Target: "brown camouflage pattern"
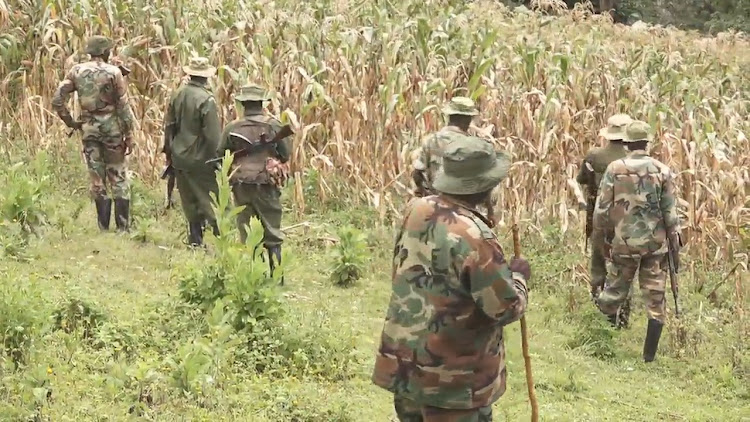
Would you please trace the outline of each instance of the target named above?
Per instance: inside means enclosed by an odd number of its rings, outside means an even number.
[[[399,422],[492,422],[493,419],[491,406],[486,406],[475,409],[449,409],[427,406],[421,406],[410,400],[398,396],[394,396],[394,406]]]
[[[490,405],[504,393],[506,386],[505,351],[503,341],[503,326],[518,320],[525,310],[527,298],[526,282],[522,274],[511,272],[497,239],[484,218],[475,209],[446,196],[430,196],[412,200],[407,207],[403,223],[396,237],[392,277],[392,292],[372,378],[374,383],[398,396],[422,405],[451,409],[474,409]]]

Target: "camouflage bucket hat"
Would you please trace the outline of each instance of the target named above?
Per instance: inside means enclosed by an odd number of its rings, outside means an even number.
[[[447,115],[460,115],[475,116],[479,114],[474,101],[467,97],[453,97],[447,105],[443,109],[443,113]]]
[[[93,36],[88,39],[86,44],[85,51],[88,54],[92,56],[101,56],[103,55],[112,48],[112,42],[109,38],[102,36]]]
[[[188,65],[183,67],[183,71],[187,74],[191,76],[206,77],[210,77],[214,75],[216,71],[216,68],[210,65],[210,63],[208,59],[204,57],[192,57]]]
[[[235,95],[235,99],[240,102],[251,101],[259,102],[271,100],[268,94],[265,89],[257,85],[247,85],[241,87]]]
[[[652,137],[650,133],[651,132],[651,128],[649,124],[645,122],[641,121],[634,121],[626,127],[625,134],[623,141],[625,143],[629,143],[641,141],[651,141]]]
[[[631,117],[626,114],[615,114],[608,119],[607,123],[607,127],[600,129],[599,135],[608,140],[620,140],[624,139],[625,131],[625,127],[633,121]]]
[[[499,184],[506,176],[511,164],[510,160],[505,154],[496,152],[492,144],[479,138],[471,136],[460,136],[449,142],[444,151],[442,167],[437,174],[433,186],[437,191],[449,194],[465,195],[483,192],[490,190]]]

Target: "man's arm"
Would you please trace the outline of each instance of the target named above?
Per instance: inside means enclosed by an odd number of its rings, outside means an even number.
[[[663,172],[662,194],[660,200],[660,208],[664,219],[665,229],[668,236],[674,236],[681,231],[679,216],[677,210],[677,201],[675,193],[675,189],[672,172],[668,169],[665,168]]]
[[[292,139],[289,137],[285,137],[275,143],[275,149],[279,159],[283,163],[288,162],[291,156],[291,147],[289,144]],[[273,117],[269,122],[272,128],[274,137],[281,129],[281,123]]]
[[[175,133],[176,125],[174,107],[174,95],[170,100],[167,106],[167,110],[166,114],[164,118],[163,139],[163,146],[161,152],[165,153],[168,163],[171,159],[171,143]]]
[[[76,90],[75,79],[75,73],[76,67],[74,66],[66,75],[65,77],[58,86],[53,96],[51,104],[52,108],[65,124],[70,128],[78,129],[81,127],[81,123],[77,122],[73,119],[67,106],[67,103],[72,93]]]
[[[123,138],[128,146],[132,144],[132,133],[135,119],[130,105],[127,90],[127,83],[119,68],[114,75],[116,112],[119,118],[121,125]]]
[[[202,128],[203,137],[208,143],[209,150],[216,152],[221,138],[221,132],[217,107],[214,97],[210,96],[207,100],[203,102],[201,106]]]
[[[476,248],[467,260],[471,294],[477,305],[487,316],[501,325],[506,325],[519,320],[525,311],[528,297],[527,282],[531,272],[526,262],[522,260],[524,265],[519,266],[516,260],[512,263],[513,267],[509,266],[504,257],[502,249],[498,242],[494,239],[482,239],[477,243]]]
[[[611,218],[611,208],[616,205],[614,203],[615,198],[614,185],[614,176],[611,170],[612,166],[610,165],[605,172],[600,183],[599,190],[595,205],[593,217],[593,232],[592,236],[604,236],[605,242],[610,239],[613,229]]]

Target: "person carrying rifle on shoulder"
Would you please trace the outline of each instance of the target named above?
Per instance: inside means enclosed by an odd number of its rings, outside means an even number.
[[[234,99],[240,103],[243,113],[241,117],[225,126],[217,151],[217,156],[222,157],[227,149],[234,154],[230,180],[236,206],[245,206],[244,210],[236,217],[241,240],[244,244],[247,238],[246,228],[252,217],[259,218],[264,230],[263,244],[268,254],[271,274],[281,262],[281,248],[284,238],[281,228],[282,216],[281,191],[288,178],[288,165],[291,149],[289,136],[292,132],[288,125],[284,126],[275,118],[264,113],[264,102],[270,100],[270,96],[262,87],[255,85],[242,86]]]

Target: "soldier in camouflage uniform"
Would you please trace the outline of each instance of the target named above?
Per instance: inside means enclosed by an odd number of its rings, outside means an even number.
[[[595,204],[601,179],[608,165],[613,161],[625,157],[627,152],[622,143],[624,136],[625,127],[632,122],[632,118],[625,114],[617,114],[610,117],[607,122],[607,127],[601,129],[599,134],[609,142],[605,147],[595,148],[589,151],[584,159],[577,177],[577,183],[586,186],[587,197],[586,212],[586,236],[591,242],[591,258],[590,267],[592,295],[596,297],[599,290],[604,287],[607,274],[606,261],[602,252],[604,244],[604,239],[598,238],[592,238],[593,218]],[[629,300],[624,307],[629,309]],[[627,309],[623,316],[627,319]],[[621,321],[623,325],[628,321]]]
[[[272,273],[281,260],[281,246],[283,242],[283,235],[281,231],[282,209],[280,198],[280,190],[286,181],[287,163],[290,157],[290,148],[287,137],[274,143],[258,144],[263,134],[267,142],[281,130],[281,123],[272,116],[264,114],[263,102],[271,99],[264,89],[255,85],[249,85],[241,88],[235,99],[242,104],[243,116],[227,125],[222,134],[217,154],[222,157],[226,149],[236,154],[233,161],[231,181],[236,206],[244,205],[245,209],[238,215],[237,221],[242,242],[247,238],[246,227],[252,217],[258,217],[264,229],[263,243],[269,255],[269,266]],[[249,147],[252,148],[249,153],[237,153]]]
[[[101,230],[108,230],[112,211],[112,200],[106,191],[108,186],[115,203],[115,219],[118,230],[123,231],[127,230],[129,225],[129,183],[126,157],[132,150],[132,135],[134,116],[128,103],[127,86],[120,68],[108,63],[112,47],[111,39],[100,36],[93,36],[87,41],[86,52],[91,57],[90,61],[76,64],[72,67],[58,87],[52,99],[52,106],[57,114],[69,128],[82,131],[83,149],[90,176],[90,192],[96,205],[98,225]],[[75,90],[78,94],[81,111],[79,121],[74,120],[66,105],[70,96]]]
[[[646,154],[650,128],[645,122],[635,121],[627,126],[623,142],[630,153],[624,158],[614,161],[608,166],[603,177],[594,215],[594,232],[608,240],[605,246],[605,254],[612,260],[614,271],[611,282],[596,300],[600,309],[612,321],[627,296],[634,278],[638,274],[640,286],[646,300],[648,316],[648,326],[643,353],[645,362],[653,361],[665,319],[665,291],[668,266],[668,253],[672,253],[675,267],[679,268],[680,232],[680,222],[677,212],[675,190],[672,173],[666,165]]]
[[[479,113],[473,100],[466,97],[453,97],[448,104],[444,107],[443,112],[448,118],[448,124],[437,132],[430,134],[423,139],[421,145],[412,154],[412,176],[416,195],[421,197],[435,194],[436,192],[433,187],[433,182],[442,164],[442,152],[455,135],[468,135],[468,131],[472,121]],[[492,198],[488,197],[483,205],[487,208],[491,226],[495,226],[494,206]]]
[[[195,56],[183,70],[190,77],[189,81],[175,92],[170,101],[165,119],[163,152],[175,170],[176,185],[179,192],[183,210],[189,225],[189,244],[193,246],[203,245],[203,232],[207,224],[211,226],[215,235],[220,235],[214,215],[210,193],[218,190],[214,166],[205,162],[215,157],[221,133],[216,101],[208,86],[208,78],[215,74],[216,68],[210,65],[208,59]]]
[[[372,378],[375,384],[393,393],[395,410],[401,422],[491,422],[492,404],[502,396],[506,388],[505,351],[503,341],[503,327],[520,319],[527,305],[527,283],[531,276],[529,263],[520,257],[507,263],[502,249],[486,218],[476,209],[507,174],[511,162],[503,155],[496,153],[491,144],[475,137],[454,135],[443,151],[443,166],[431,183],[438,194],[414,199],[406,207],[404,219],[396,237],[393,262],[392,291]]]

